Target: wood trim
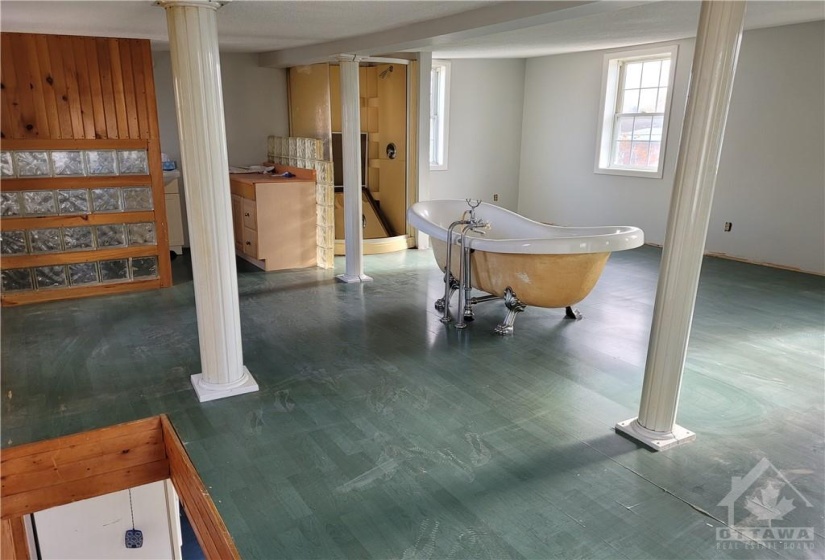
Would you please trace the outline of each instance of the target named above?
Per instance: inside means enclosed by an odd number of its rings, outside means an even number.
[[[169,477],[169,462],[166,458],[149,463],[115,470],[98,475],[17,494],[13,494],[3,499],[0,508],[4,517],[26,514],[77,501],[95,497],[133,487],[164,480]]]
[[[101,439],[82,443],[69,444],[57,449],[50,449],[39,451],[33,451],[24,456],[4,457],[2,465],[3,484],[5,489],[6,478],[12,475],[24,474],[54,469],[53,459],[57,454],[62,460],[83,461],[114,453],[122,453],[126,450],[142,446],[162,444],[163,438],[159,424],[142,420],[137,423],[130,423],[95,431],[102,432],[116,428],[128,426],[127,430],[119,430],[112,432],[99,434]],[[63,438],[59,438],[48,442],[62,442]],[[8,448],[14,450],[21,446]],[[75,436],[66,436],[70,438]]]
[[[158,246],[151,245],[80,251],[26,255],[4,255],[0,261],[3,269],[22,268],[45,266],[52,266],[135,257],[152,256],[158,254]],[[60,292],[69,288],[58,288]]]
[[[196,537],[208,559],[239,559],[240,556],[233,540],[183,446],[174,428],[166,415],[160,415],[166,451],[170,466],[170,476],[176,491],[180,497],[186,513],[195,531]]]
[[[172,285],[172,279],[171,260],[169,250],[168,220],[166,210],[166,200],[159,139],[151,139],[149,143],[149,148],[147,154],[150,172],[155,218],[155,232],[158,255],[158,270],[161,287],[168,287]]]
[[[8,218],[0,219],[0,231],[7,231],[62,227],[73,227],[93,225],[122,224],[149,222],[155,222],[153,210],[143,212],[105,213],[64,216],[51,216]]]
[[[0,506],[3,558],[28,559],[28,546],[22,515],[166,479],[171,479],[206,557],[211,560],[240,559],[238,550],[174,428],[166,415],[154,417],[39,442],[6,448],[0,456],[0,471],[2,475],[2,499]]]
[[[94,476],[101,476],[113,470],[132,468],[162,460],[166,458],[166,454],[162,441],[125,448],[119,448],[107,454],[101,454],[85,460],[74,460],[67,463],[65,458],[61,456],[61,463],[48,468],[18,474],[10,479],[4,479],[2,485],[2,495],[3,499],[11,495],[56,486]]]
[[[0,142],[0,149],[5,150],[83,150],[120,149],[125,150],[147,148],[148,139],[116,139],[89,139],[55,138],[25,139],[3,138]]]
[[[118,176],[97,176],[93,177],[83,176],[15,179],[11,178],[0,181],[0,192],[69,189],[86,189],[106,187],[149,186],[154,184],[150,175],[120,175]]]
[[[164,479],[169,477],[169,468],[161,433],[160,419],[156,417],[40,442],[22,445],[5,449],[0,458],[0,468],[2,484],[2,500],[0,504],[0,517],[6,519]],[[154,444],[144,436],[155,433]]]
[[[160,429],[161,423],[159,416],[147,418],[51,439],[5,448],[0,455],[0,470],[5,477],[5,464],[22,458],[36,455],[42,453],[73,449],[79,446],[119,438],[134,433]]]
[[[105,284],[91,286],[62,288],[58,289],[21,292],[11,292],[3,293],[0,297],[3,306],[11,306],[35,303],[39,303],[84,297],[108,295],[161,288],[159,278],[150,280]]]
[[[29,560],[30,556],[29,552],[28,543],[24,520],[22,516],[16,516],[0,521],[2,537],[0,541],[0,550],[4,559],[13,560]]]

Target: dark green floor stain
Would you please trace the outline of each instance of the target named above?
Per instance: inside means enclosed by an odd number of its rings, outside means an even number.
[[[563,310],[529,309],[517,318],[514,337],[500,338],[490,332],[505,314],[499,302],[477,306],[475,323],[462,333],[441,324],[432,305],[443,289],[429,251],[366,257],[366,270],[376,281],[363,285],[335,284],[333,271],[313,270],[265,273],[238,263],[245,362],[261,387],[258,393],[202,404],[197,403],[188,375],[200,371],[192,288],[186,259],[175,260],[176,287],[152,292],[2,310],[2,445],[6,447],[162,413],[169,414],[245,558],[389,558],[420,559],[485,558],[822,558],[823,540],[825,284],[824,278],[715,259],[705,261],[681,397],[679,423],[699,433],[696,443],[654,454],[613,433],[614,423],[637,415],[660,252],[647,247],[613,255],[595,291],[579,307],[586,318],[579,322],[563,320]],[[770,459],[812,506],[794,499],[795,514],[772,522],[777,527],[800,519],[817,530],[813,550],[791,550],[784,541],[772,549],[720,548],[714,533],[727,519],[727,509],[718,505],[731,488],[731,476],[744,476],[763,457]]]

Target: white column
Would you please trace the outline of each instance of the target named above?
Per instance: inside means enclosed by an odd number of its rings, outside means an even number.
[[[340,65],[340,77],[342,133],[342,148],[344,184],[344,207],[345,257],[346,269],[345,273],[336,277],[339,281],[348,283],[369,281],[373,279],[363,273],[363,239],[361,177],[359,63],[356,56],[347,55],[339,57]]]
[[[703,1],[701,9],[684,128],[680,147],[656,297],[639,416],[616,425],[617,430],[657,450],[662,450],[695,439],[695,434],[675,424],[678,401],[718,167],[743,27],[745,2],[731,1]]]
[[[174,83],[182,165],[185,184],[202,373],[190,376],[200,402],[259,390],[257,384],[243,364],[236,265],[235,261],[224,115],[216,22],[216,11],[223,3],[207,0],[163,0],[158,3],[166,9]]]

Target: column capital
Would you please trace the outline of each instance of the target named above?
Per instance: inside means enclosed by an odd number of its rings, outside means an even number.
[[[365,57],[360,55],[350,54],[339,54],[333,57],[336,60],[340,62],[361,62]]]
[[[166,9],[174,7],[191,7],[204,8],[216,10],[220,8],[232,0],[156,0],[155,5]]]

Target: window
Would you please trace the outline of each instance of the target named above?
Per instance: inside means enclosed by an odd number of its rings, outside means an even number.
[[[430,125],[430,170],[447,170],[447,165],[448,128],[449,118],[449,86],[450,62],[433,60],[431,74]]]
[[[662,174],[677,48],[675,45],[670,47],[609,54],[605,56],[604,83],[602,98],[603,117],[600,125],[597,159],[595,172],[602,173],[662,178]]]

